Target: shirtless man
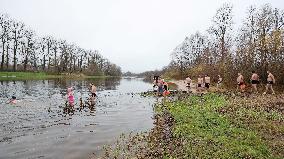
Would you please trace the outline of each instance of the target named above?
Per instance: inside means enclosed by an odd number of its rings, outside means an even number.
[[[200,91],[202,89],[203,79],[201,75],[199,75],[197,85],[197,91]]]
[[[223,80],[221,76],[219,75],[218,75],[217,88],[221,87],[221,85]]]
[[[267,71],[268,76],[267,79],[266,91],[262,94],[267,94],[265,93],[269,90],[267,89],[271,89],[272,93],[272,94],[276,94],[275,93],[272,87],[272,86],[275,82],[275,78],[274,77],[270,71]]]
[[[209,89],[210,83],[210,77],[207,75],[205,75],[204,82],[205,80],[205,85],[206,89]]]
[[[190,89],[191,83],[192,81],[190,77],[188,76],[185,80],[186,84],[187,83],[186,87],[189,89],[187,89],[189,94],[190,91]]]
[[[259,84],[259,76],[254,72],[256,71],[252,71],[251,81],[252,87],[253,88],[256,93],[257,91],[257,84]]]
[[[242,74],[240,73],[238,73],[237,82],[238,84],[237,89],[238,91],[239,86],[242,93],[243,92],[244,92],[245,85],[244,82],[244,78]]]
[[[96,97],[96,86],[92,83],[90,84],[91,88],[91,93],[92,95],[90,96],[95,97]]]

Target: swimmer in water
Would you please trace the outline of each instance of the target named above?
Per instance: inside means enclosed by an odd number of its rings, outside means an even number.
[[[16,104],[17,102],[15,95],[14,97],[13,95],[9,102],[9,104]]]

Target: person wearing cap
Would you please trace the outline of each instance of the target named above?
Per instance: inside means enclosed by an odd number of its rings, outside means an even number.
[[[71,87],[67,89],[67,99],[69,103],[69,106],[74,107],[75,99],[74,101],[73,88]]]
[[[9,104],[16,104],[17,102],[15,95],[14,97],[13,95],[9,102]]]

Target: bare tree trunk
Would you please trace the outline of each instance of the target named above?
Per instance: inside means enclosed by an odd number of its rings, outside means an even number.
[[[34,53],[34,60],[33,64],[35,69],[38,70],[37,66],[36,57],[35,58],[36,55]]]
[[[25,51],[26,53],[25,54],[24,67],[24,72],[25,70],[26,72],[28,61],[29,47],[30,43],[28,40],[27,46],[28,46]]]
[[[4,65],[5,51],[5,42],[2,42],[2,57],[1,66],[1,70],[3,70]]]
[[[48,58],[49,58],[48,63],[48,71],[50,71],[51,59],[50,55]]]
[[[46,60],[46,56],[44,54],[43,61],[43,67],[42,65],[43,72],[45,70]]]
[[[14,47],[13,54],[13,71],[16,71],[17,69],[17,60],[16,56],[17,50],[17,41]]]
[[[50,42],[48,40],[47,48],[48,62],[48,72],[50,68],[50,58],[51,60],[50,55]]]
[[[55,47],[54,52],[55,56],[54,54],[55,57],[54,62],[54,68],[57,68],[57,51]]]
[[[72,72],[72,65],[73,61],[72,63],[73,58],[72,54],[70,58],[69,68],[69,72]]]
[[[9,45],[6,45],[6,68],[8,71],[9,67]]]
[[[80,70],[82,73],[82,67],[83,59],[83,55],[81,55],[80,64]]]
[[[26,71],[27,67],[28,59],[28,55],[26,54],[24,62],[24,71]]]
[[[73,64],[73,69],[75,72],[76,68],[76,59],[74,57]]]

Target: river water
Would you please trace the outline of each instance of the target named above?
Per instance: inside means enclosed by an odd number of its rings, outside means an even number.
[[[112,79],[90,80],[70,80],[54,79],[52,80],[9,81],[0,81],[0,158],[56,158],[60,159],[65,158],[89,158],[93,153],[97,154],[101,152],[103,145],[113,143],[118,136],[123,133],[147,131],[153,127],[153,105],[156,100],[152,97],[142,97],[137,93],[151,89],[151,84],[142,81],[142,79]],[[63,113],[63,109],[66,98],[66,89],[71,86],[75,88],[74,93],[76,101],[75,107],[79,108],[79,99],[81,96],[85,102],[89,95],[89,84],[92,82],[98,86],[98,94],[95,107],[91,109],[87,107],[81,110],[77,109],[73,115]],[[13,95],[17,96],[18,101],[14,106],[5,102]]]

